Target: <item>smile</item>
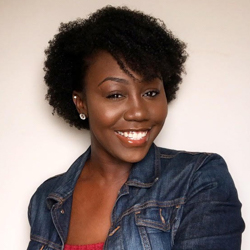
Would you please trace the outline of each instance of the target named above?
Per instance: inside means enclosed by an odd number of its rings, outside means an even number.
[[[148,131],[131,131],[125,132],[117,131],[118,134],[122,136],[131,140],[141,140],[147,136]]]

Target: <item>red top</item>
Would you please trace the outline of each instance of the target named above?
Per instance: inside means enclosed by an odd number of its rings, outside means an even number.
[[[80,245],[71,245],[65,244],[64,249],[65,250],[103,250],[104,243],[96,243],[96,244]]]

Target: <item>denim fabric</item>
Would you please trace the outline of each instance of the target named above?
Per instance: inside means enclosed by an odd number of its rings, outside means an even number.
[[[141,162],[134,164],[128,179],[119,192],[111,217],[112,224],[103,249],[126,250],[162,250],[239,250],[241,243],[241,235],[244,229],[244,223],[241,216],[241,207],[233,181],[222,158],[218,154],[195,153],[158,148],[153,144],[145,158]],[[90,148],[83,155],[79,157],[67,172],[46,181],[37,189],[30,202],[28,215],[31,228],[31,239],[27,250],[51,249],[62,250],[67,237],[71,211],[72,197],[74,187],[86,160],[90,157]]]

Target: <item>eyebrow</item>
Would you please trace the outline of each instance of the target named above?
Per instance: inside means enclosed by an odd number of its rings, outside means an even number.
[[[115,77],[108,77],[106,78],[97,85],[99,86],[106,81],[114,81],[120,83],[128,84],[128,81],[124,79]]]

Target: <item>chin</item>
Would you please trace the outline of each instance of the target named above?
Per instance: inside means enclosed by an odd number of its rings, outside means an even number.
[[[144,159],[149,150],[150,149],[146,149],[139,148],[131,150],[131,151],[133,151],[128,153],[122,157],[124,162],[133,163],[139,162],[140,161]]]

